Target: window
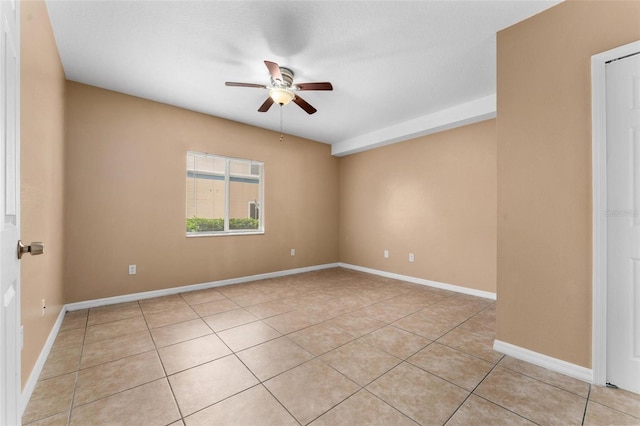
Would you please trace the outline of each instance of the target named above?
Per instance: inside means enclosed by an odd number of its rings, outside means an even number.
[[[263,172],[264,166],[262,162],[187,151],[186,184],[186,228],[187,236],[238,234],[252,234],[264,232],[263,220]]]

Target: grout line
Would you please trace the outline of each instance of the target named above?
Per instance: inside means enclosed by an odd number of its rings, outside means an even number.
[[[592,385],[590,383],[589,387],[585,404],[585,408],[584,408],[582,420],[581,425],[584,425],[586,417],[588,405],[589,405],[591,391],[591,387]]]
[[[444,423],[445,424],[455,415],[471,396],[471,395],[475,395],[475,392],[477,389],[484,381],[494,370],[497,366],[499,362],[498,360],[493,366],[485,375],[476,385],[471,392],[469,392],[465,399],[464,399],[453,413],[447,419]],[[467,391],[466,388],[465,391]]]

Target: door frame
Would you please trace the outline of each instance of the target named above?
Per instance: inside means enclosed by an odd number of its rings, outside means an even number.
[[[593,266],[592,277],[592,365],[593,383],[602,386],[606,385],[607,321],[607,217],[606,213],[607,201],[606,134],[606,73],[605,69],[608,62],[640,52],[640,40],[591,56],[592,102],[592,218],[592,262]]]

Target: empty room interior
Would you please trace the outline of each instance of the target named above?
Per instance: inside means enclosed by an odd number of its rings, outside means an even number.
[[[215,2],[183,2],[30,0],[19,2],[20,166],[20,240],[45,243],[43,255],[27,254],[20,259],[19,302],[21,343],[16,417],[24,424],[274,425],[441,424],[640,424],[640,392],[618,380],[597,354],[617,352],[598,338],[598,313],[618,311],[597,297],[595,161],[592,57],[640,41],[640,1]],[[629,303],[635,377],[640,351],[640,269],[633,269]],[[640,109],[640,71],[630,97]],[[638,217],[637,203],[611,216]]]

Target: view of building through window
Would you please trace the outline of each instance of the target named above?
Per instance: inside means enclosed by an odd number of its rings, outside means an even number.
[[[263,202],[263,163],[255,161],[194,152],[188,152],[186,174],[186,227],[187,235],[263,232],[262,208]]]

